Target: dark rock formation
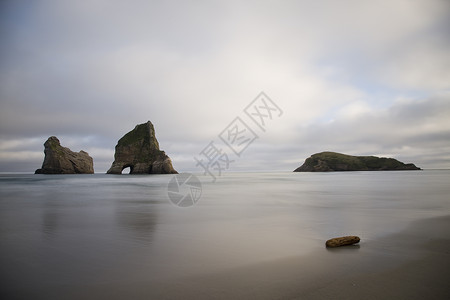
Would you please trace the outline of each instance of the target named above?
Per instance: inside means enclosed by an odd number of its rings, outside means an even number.
[[[341,171],[372,171],[395,170],[421,170],[412,163],[406,164],[392,158],[381,158],[373,156],[354,156],[331,152],[323,152],[315,154],[308,158],[306,160],[302,166],[294,170],[294,172],[318,172]]]
[[[51,136],[44,144],[45,148],[44,152],[45,156],[42,168],[35,171],[35,174],[94,174],[93,160],[86,151],[74,152],[68,148],[62,147],[57,137]]]
[[[115,148],[115,159],[111,167],[107,172],[109,174],[121,174],[123,169],[130,167],[130,174],[177,174],[178,172],[173,168],[171,160],[165,153],[159,149],[159,144],[156,138],[153,124],[149,121],[146,123],[137,125],[134,129],[123,136],[118,142]]]
[[[349,245],[352,245],[360,242],[360,238],[357,236],[343,236],[345,237],[340,237],[331,239],[326,241],[326,247],[337,247]]]

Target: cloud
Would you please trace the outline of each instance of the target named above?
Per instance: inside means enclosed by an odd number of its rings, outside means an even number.
[[[357,155],[373,155],[390,156],[411,161],[428,168],[448,168],[449,164],[448,157],[450,150],[450,122],[447,117],[450,112],[450,93],[444,93],[426,99],[416,100],[406,100],[400,101],[385,109],[364,110],[356,115],[350,111],[351,117],[347,117],[344,111],[335,119],[326,123],[300,128],[300,140],[307,141],[312,152],[328,150]],[[441,156],[443,161],[438,161]]]
[[[27,4],[15,1],[2,1],[0,23],[0,144],[9,149],[3,149],[0,170],[14,170],[14,163],[26,160],[10,153],[12,143],[20,143],[14,151],[20,151],[32,138],[40,141],[26,151],[34,151],[33,170],[44,141],[51,135],[57,135],[63,144],[76,151],[83,148],[94,156],[96,171],[105,171],[113,159],[112,152],[118,139],[137,124],[150,120],[154,123],[161,146],[173,159],[174,165],[180,169],[193,168],[190,159],[221,131],[261,91],[265,91],[285,112],[247,156],[256,158],[245,164],[249,169],[260,168],[265,161],[276,162],[286,148],[285,163],[295,161],[295,157],[309,155],[306,151],[328,148],[369,152],[400,153],[433,151],[436,161],[447,161],[445,133],[434,128],[448,128],[446,121],[439,113],[447,108],[445,101],[436,100],[449,90],[450,72],[448,51],[450,6],[447,1],[347,1],[282,1],[212,1],[205,3],[174,1],[88,1],[37,1]],[[405,150],[395,152],[394,141],[402,141]],[[440,152],[427,146],[432,143],[443,145]],[[420,115],[411,122],[408,114]],[[293,169],[283,162],[283,168]]]

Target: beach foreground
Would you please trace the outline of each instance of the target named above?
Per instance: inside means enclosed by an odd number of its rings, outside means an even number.
[[[181,278],[169,284],[160,282],[144,283],[135,286],[132,298],[183,299],[387,299],[450,299],[450,287],[447,282],[450,277],[450,216],[419,221],[402,233],[378,240],[363,242],[359,245],[351,246],[335,249],[318,248],[315,252],[307,255],[240,268],[221,273],[189,278]],[[88,294],[84,292],[79,296],[88,296],[96,293],[103,294],[102,287],[94,287]],[[117,299],[131,295],[128,289],[120,296],[114,292],[110,296]]]
[[[21,298],[43,296],[38,298],[55,299],[62,295],[67,299],[225,299],[450,299],[450,288],[447,281],[450,276],[450,216],[423,220],[416,222],[405,231],[379,239],[364,241],[359,245],[330,249],[323,247],[318,248],[312,253],[305,255],[232,269],[227,271],[199,276],[174,278],[172,282],[155,280],[136,282],[129,282],[126,277],[120,282],[75,286],[55,286],[51,290],[27,289],[13,292]]]
[[[204,183],[202,200],[193,208],[180,208],[170,203],[167,197],[167,184],[172,176],[57,175],[0,175],[0,295],[2,299],[449,299],[450,255],[449,172],[445,171],[399,172],[351,172],[342,174],[268,173],[241,173],[229,174],[216,183]],[[358,235],[362,241],[356,245],[330,249],[325,247],[325,240],[342,235]]]

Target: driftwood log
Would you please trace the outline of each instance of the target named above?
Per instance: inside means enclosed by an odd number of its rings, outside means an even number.
[[[345,236],[343,237],[339,237],[330,239],[326,241],[326,247],[337,247],[349,245],[352,245],[360,242],[360,238],[357,236]]]

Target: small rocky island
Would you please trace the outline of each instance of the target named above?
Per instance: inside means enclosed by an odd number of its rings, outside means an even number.
[[[44,148],[45,157],[41,168],[36,170],[34,174],[94,174],[93,160],[87,152],[81,150],[80,152],[73,152],[68,148],[61,146],[60,142],[57,137],[51,136],[44,144],[45,150]]]
[[[115,148],[114,163],[113,161],[111,168],[106,172],[109,174],[121,174],[123,170],[128,167],[130,168],[130,174],[177,174],[178,172],[173,168],[171,160],[165,153],[159,149],[159,144],[156,138],[153,124],[149,121],[145,123],[137,125],[134,129],[123,136],[118,142]]]
[[[333,152],[320,152],[312,155],[306,159],[303,165],[294,170],[294,172],[319,172],[342,171],[375,171],[398,170],[422,170],[411,163],[405,164],[393,158],[389,158],[370,156],[354,156]]]

